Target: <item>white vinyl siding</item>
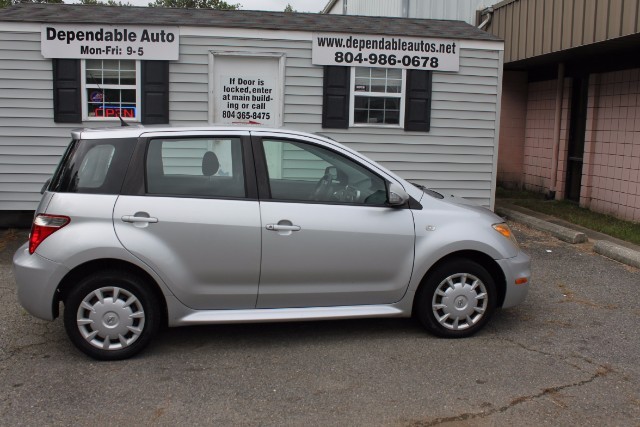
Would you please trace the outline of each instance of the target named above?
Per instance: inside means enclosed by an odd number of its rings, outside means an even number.
[[[347,15],[354,15],[383,16],[388,17],[401,17],[403,10],[403,0],[348,0],[347,5]],[[339,12],[342,13],[342,7]]]
[[[14,32],[0,30],[0,210],[34,210],[40,198],[40,190],[44,182],[51,176],[58,161],[71,139],[70,131],[79,125],[58,125],[53,122],[53,89],[51,60],[43,60],[40,50],[40,32]]]
[[[464,21],[472,25],[476,25],[476,12],[497,3],[497,0],[349,0],[347,4],[347,15],[354,15],[396,17],[404,17],[424,19],[440,19]],[[343,14],[343,9],[342,5],[335,4],[329,13],[334,14]]]
[[[195,36],[185,27],[180,39],[180,60],[170,62],[170,87],[169,104],[171,124],[181,126],[210,124],[209,95],[209,63],[211,51],[266,53],[281,52],[286,55],[283,120],[285,128],[322,133],[363,153],[405,178],[444,192],[469,198],[484,206],[492,206],[493,158],[497,155],[496,134],[500,59],[497,42],[473,42],[475,49],[460,48],[460,73],[433,73],[431,132],[406,132],[401,129],[366,127],[353,127],[349,129],[322,129],[323,67],[311,65],[311,37],[304,40],[291,40],[293,32],[278,40],[278,32],[261,32],[258,39],[235,37]],[[51,61],[43,59],[40,53],[40,33],[36,29],[32,32],[12,32],[0,30],[0,176],[0,210],[32,210],[36,208],[42,184],[52,173],[70,138],[70,130],[83,126],[79,124],[57,124],[53,122],[53,100]],[[295,169],[297,158],[286,156],[287,168]],[[96,126],[96,122],[85,122],[84,127]],[[204,34],[204,29],[198,28],[197,34]],[[478,44],[488,49],[478,50]]]
[[[472,25],[476,25],[476,11],[486,8],[498,2],[491,0],[423,0],[413,1],[409,0],[409,17],[413,18],[430,19],[444,19],[464,21]]]

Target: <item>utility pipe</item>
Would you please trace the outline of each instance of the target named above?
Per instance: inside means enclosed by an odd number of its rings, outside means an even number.
[[[554,128],[551,167],[550,187],[548,197],[549,199],[554,200],[556,193],[559,152],[561,125],[564,81],[565,75],[565,63],[558,63],[558,72],[556,94],[555,119]]]
[[[493,7],[489,7],[485,9],[481,12],[481,16],[486,15],[488,15],[487,16],[483,22],[478,26],[479,29],[484,30],[487,25],[491,22],[493,13],[494,11]]]

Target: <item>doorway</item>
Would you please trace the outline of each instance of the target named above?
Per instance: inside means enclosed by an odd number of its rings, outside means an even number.
[[[578,202],[580,198],[581,182],[584,154],[587,108],[589,75],[573,77],[572,93],[570,111],[570,121],[567,162],[566,188],[565,189],[566,199]]]

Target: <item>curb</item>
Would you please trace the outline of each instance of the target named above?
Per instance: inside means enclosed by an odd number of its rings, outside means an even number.
[[[548,232],[558,239],[572,244],[585,242],[588,240],[585,233],[580,232],[530,216],[521,212],[501,207],[496,207],[495,212],[499,215],[524,224],[532,228],[542,231]],[[615,244],[605,240],[595,240],[593,248],[594,252],[611,259],[633,267],[640,268],[640,252],[626,247]]]
[[[586,234],[581,232],[575,231],[565,227],[542,220],[522,213],[514,210],[507,209],[500,207],[496,207],[495,212],[500,215],[527,225],[535,229],[548,232],[560,240],[573,244],[586,242],[588,240]]]
[[[635,267],[640,268],[640,252],[636,251],[602,240],[599,240],[594,242],[594,251],[599,254],[628,265]]]

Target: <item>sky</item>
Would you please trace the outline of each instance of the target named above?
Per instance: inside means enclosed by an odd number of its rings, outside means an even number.
[[[321,0],[232,0],[227,3],[239,3],[242,5],[242,9],[249,10],[260,10],[283,11],[288,4],[291,4],[293,9],[299,12],[320,12],[329,1]]]
[[[293,9],[299,12],[312,12],[316,13],[323,9],[329,1],[327,0],[226,0],[227,2],[232,4],[239,3],[242,10],[257,10],[280,11],[284,11],[287,4],[291,4]],[[135,6],[147,6],[151,0],[125,0]]]

